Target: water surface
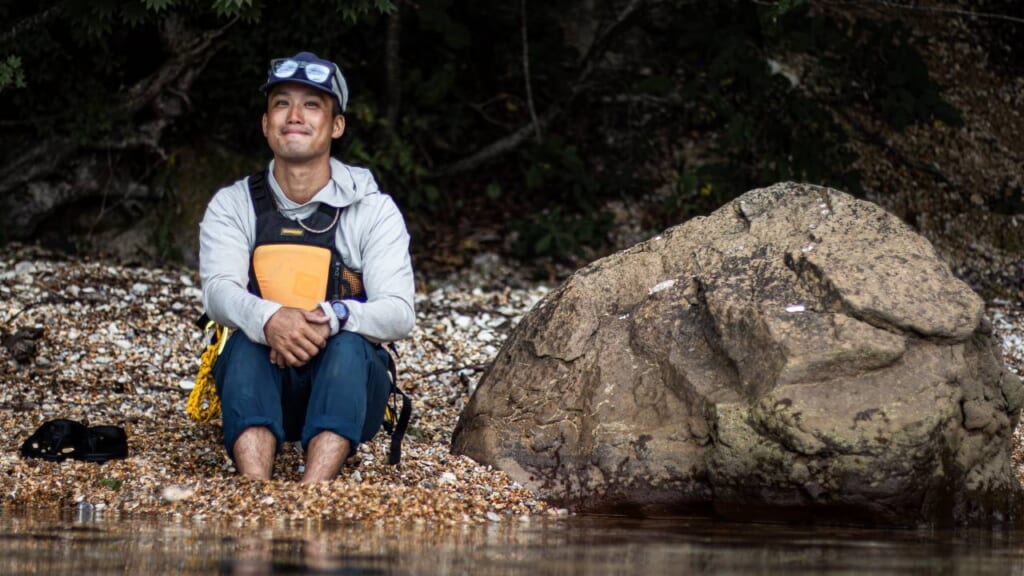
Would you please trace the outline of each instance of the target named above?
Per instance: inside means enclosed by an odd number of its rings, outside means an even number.
[[[999,575],[1024,574],[1024,541],[1017,532],[854,529],[741,524],[701,519],[632,519],[601,517],[576,517],[529,522],[511,521],[449,529],[418,525],[398,530],[379,527],[314,525],[235,526],[152,519],[109,519],[79,512],[60,515],[16,513],[0,511],[0,574],[274,574],[523,574],[528,576],[590,574],[660,574]]]

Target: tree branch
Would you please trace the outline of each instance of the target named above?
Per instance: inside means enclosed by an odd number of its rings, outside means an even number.
[[[483,363],[444,368],[440,368],[425,372],[421,372],[414,370],[408,370],[408,373],[423,378],[427,378],[447,373],[460,372],[464,370],[471,370],[474,372],[480,372],[485,370],[491,365],[490,361],[485,363]]]
[[[532,122],[521,127],[514,132],[503,137],[480,149],[471,155],[441,168],[436,171],[436,176],[448,176],[468,172],[493,159],[515,149],[534,133],[536,127]],[[554,103],[538,120],[537,125],[544,127],[561,113],[561,107]]]
[[[27,17],[23,19],[10,28],[3,36],[0,36],[0,44],[5,44],[12,40],[22,33],[38,26],[54,18],[60,13],[62,8],[59,3],[36,14]]]
[[[184,91],[204,67],[215,52],[214,44],[238,19],[233,19],[221,28],[200,34],[186,30],[177,19],[169,18],[161,30],[161,34],[172,56],[160,69],[133,85],[112,106],[130,115],[156,100],[165,92]],[[69,159],[84,146],[72,139],[64,136],[57,135],[16,156],[16,160],[0,171],[0,197],[6,196],[13,189],[67,168]],[[117,145],[110,141],[99,142],[87,147],[124,148],[142,146],[149,149],[160,151],[158,143],[161,131],[169,121],[165,118],[158,118],[143,128],[140,133],[126,137],[124,143]],[[82,178],[81,174],[67,174],[66,178],[73,181]],[[42,208],[53,208],[49,203]],[[0,223],[5,223],[5,219],[0,219]]]
[[[637,13],[646,0],[630,0],[629,4],[620,12],[614,22],[604,29],[592,43],[577,65],[578,72],[569,94],[562,103],[553,102],[540,118],[485,146],[469,156],[442,167],[435,171],[435,176],[450,176],[470,171],[491,160],[515,149],[520,145],[539,127],[544,127],[557,117],[586,88],[586,82],[613,39],[625,29],[627,24]]]
[[[51,172],[63,164],[66,157],[78,147],[68,138],[55,137],[45,140],[34,148],[15,156],[16,159],[3,169],[0,173],[0,196],[5,195],[12,189]]]
[[[194,74],[203,68],[215,51],[209,50],[214,43],[218,39],[237,21],[237,16],[223,27],[195,36],[189,35],[188,31],[183,29],[179,20],[173,17],[167,19],[161,30],[161,37],[173,52],[173,57],[153,74],[133,85],[121,101],[121,108],[131,112],[136,111],[154,99],[173,82],[184,74],[190,73]]]
[[[521,23],[522,55],[525,88],[528,106],[536,137],[539,143],[543,139],[540,125],[537,116],[532,92],[530,71],[529,64],[529,49],[528,40],[527,17],[526,0],[521,0]]]
[[[1024,24],[1024,18],[1015,17],[1003,14],[971,11],[952,8],[907,5],[885,0],[862,0],[887,7],[903,10],[943,14],[981,18],[999,20],[1020,24]]]
[[[587,80],[595,67],[595,63],[603,56],[612,40],[619,33],[638,11],[645,0],[631,0],[629,4],[619,13],[615,21],[598,35],[580,61],[581,71],[573,88],[577,88]]]
[[[389,131],[396,132],[400,110],[401,98],[401,72],[400,51],[401,15],[403,4],[403,0],[395,0],[395,9],[388,17],[386,48],[386,117]]]

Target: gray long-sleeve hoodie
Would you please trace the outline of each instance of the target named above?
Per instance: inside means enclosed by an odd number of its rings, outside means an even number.
[[[287,198],[273,176],[273,160],[270,164],[268,183],[280,212],[290,219],[306,218],[314,212],[320,203],[343,208],[336,234],[336,244],[347,267],[361,273],[368,300],[364,303],[347,300],[350,316],[343,329],[361,334],[375,341],[394,341],[408,336],[414,327],[414,278],[409,251],[409,236],[402,215],[389,195],[382,193],[369,170],[344,164],[331,158],[331,181],[307,203],[300,205]],[[248,293],[250,257],[255,245],[256,217],[249,193],[246,178],[218,191],[209,204],[200,226],[200,269],[205,310],[213,321],[242,330],[251,341],[267,344],[263,326],[282,305]]]

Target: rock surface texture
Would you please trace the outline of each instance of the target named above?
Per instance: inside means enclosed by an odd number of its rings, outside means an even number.
[[[462,414],[453,436],[453,451],[497,467],[551,501],[580,510],[661,514],[706,510],[737,519],[835,521],[877,524],[940,524],[1001,522],[1017,517],[1019,485],[1010,467],[1011,439],[1022,402],[1021,382],[1004,365],[981,299],[939,260],[928,242],[883,209],[832,189],[789,183],[751,191],[704,218],[693,219],[650,240],[582,268],[527,315],[510,336]]]

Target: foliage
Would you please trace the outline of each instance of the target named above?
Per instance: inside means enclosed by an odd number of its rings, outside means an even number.
[[[518,236],[513,248],[517,255],[524,258],[551,256],[570,261],[587,256],[587,248],[604,245],[611,222],[611,215],[596,201],[599,197],[598,183],[573,144],[564,142],[557,135],[525,150],[523,161],[525,167],[524,184],[524,197],[534,203],[538,197],[547,196],[546,200],[523,210],[524,217],[513,221],[513,228]]]
[[[97,483],[100,487],[107,488],[115,491],[120,489],[123,485],[123,481],[119,479],[109,478],[102,478],[97,481]]]
[[[520,4],[461,0],[312,0],[302,3],[261,0],[45,0],[35,3],[0,0],[0,20],[13,23],[0,42],[0,123],[4,125],[0,162],[6,164],[28,147],[48,139],[67,139],[87,149],[116,150],[110,143],[129,141],[159,113],[155,104],[130,111],[119,105],[133,86],[143,86],[166,65],[173,51],[173,32],[189,37],[224,29],[210,60],[196,64],[199,74],[159,144],[163,155],[136,150],[129,160],[167,202],[202,202],[201,191],[175,192],[180,182],[192,187],[243,175],[232,171],[248,162],[180,162],[188,149],[224,151],[223,156],[260,164],[268,155],[258,122],[265,103],[259,90],[269,58],[309,48],[340,63],[352,92],[344,137],[334,151],[348,161],[368,165],[413,220],[454,223],[491,214],[505,215],[503,234],[519,238],[511,246],[520,257],[581,258],[606,245],[611,219],[603,207],[612,199],[649,200],[656,209],[654,225],[668,225],[712,209],[747,189],[781,180],[803,180],[858,192],[857,158],[849,142],[851,111],[880,116],[896,131],[921,122],[957,123],[957,111],[943,99],[906,28],[897,21],[879,22],[812,10],[809,0],[667,0],[646,3],[632,19],[614,25],[624,2],[528,3],[525,16]],[[521,144],[475,170],[442,177],[439,169],[501,140],[532,121],[524,88],[529,80],[537,113],[557,107],[561,112]],[[159,244],[169,245],[174,226],[188,226],[175,216],[156,227]],[[387,40],[392,17],[400,22],[399,53],[389,56]],[[388,93],[390,66],[399,66],[397,92]],[[529,78],[526,74],[521,30],[528,32]],[[594,40],[610,29],[616,32],[594,50]],[[203,174],[190,179],[182,172],[196,167]]]
[[[85,142],[108,134],[112,126],[122,125],[125,119],[117,116],[116,98],[121,90],[158,71],[167,56],[168,48],[159,31],[175,18],[180,27],[196,33],[229,25],[237,19],[257,25],[272,10],[250,0],[48,0],[34,3],[0,0],[0,18],[15,24],[0,39],[0,50],[10,54],[0,65],[0,89],[8,86],[27,87],[28,90],[10,92],[5,103],[18,112],[19,126],[39,134],[49,134],[71,117],[85,119],[84,126],[76,126],[77,137]],[[389,0],[320,0],[308,3],[307,19],[312,30],[323,15],[350,24],[394,9]],[[240,29],[230,42],[242,44],[252,40],[245,31]],[[297,42],[298,31],[290,31],[291,43]],[[322,36],[328,36],[333,30],[321,30]]]
[[[181,247],[188,244],[188,231],[202,218],[207,204],[217,190],[255,172],[263,167],[263,163],[243,155],[235,154],[230,149],[203,146],[177,149],[170,154],[167,161],[153,179],[153,184],[160,198],[157,209],[150,213],[151,231],[150,239],[157,262],[174,261],[192,261],[196,254],[181,254]]]
[[[17,56],[12,55],[0,61],[0,91],[10,87],[20,88],[25,86],[24,77],[24,72],[21,67],[21,59]]]
[[[960,123],[959,112],[941,98],[940,89],[930,77],[925,62],[916,48],[908,29],[898,21],[881,22],[859,19],[851,23],[831,18],[811,18],[805,9],[788,12],[783,19],[772,20],[775,26],[767,29],[773,44],[789,52],[816,56],[821,73],[830,76],[834,85],[843,87],[833,105],[850,106],[862,103],[872,106],[897,131],[916,123],[939,120],[949,124]]]
[[[682,139],[691,142],[692,153],[673,170],[676,185],[656,203],[655,221],[662,227],[713,209],[749,189],[788,179],[833,186],[856,194],[861,192],[860,174],[855,167],[858,158],[850,144],[849,114],[857,109],[879,116],[897,131],[917,123],[939,121],[956,125],[960,114],[942,98],[906,28],[897,22],[877,22],[810,11],[809,1],[793,0],[773,3],[731,2],[699,2],[679,7],[669,18],[644,25],[649,34],[645,52],[678,55],[674,62],[659,62],[654,70],[634,82],[638,113],[646,111],[652,118],[648,125],[658,131],[657,125],[682,125],[686,133],[668,133],[667,142]],[[659,153],[634,140],[631,147],[642,156]],[[649,139],[650,132],[638,132]]]

